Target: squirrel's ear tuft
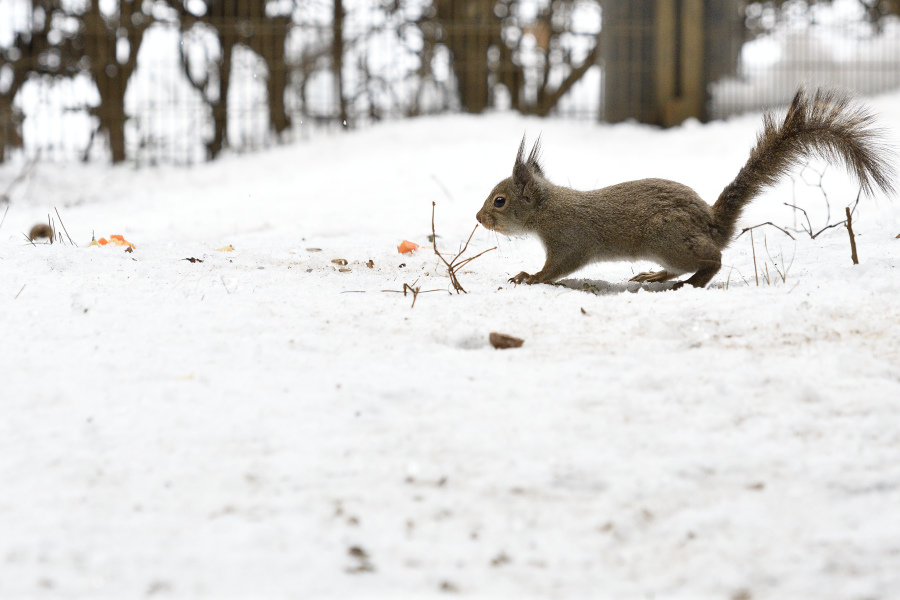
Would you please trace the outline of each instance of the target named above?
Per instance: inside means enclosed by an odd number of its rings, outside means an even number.
[[[537,176],[543,176],[543,171],[539,163],[540,147],[540,137],[535,143],[526,160],[525,157],[525,137],[523,136],[517,155],[512,178],[515,189],[519,198],[526,203],[539,205],[542,201],[541,191],[542,185],[536,180]]]
[[[539,135],[532,148],[527,160],[527,164],[532,168],[535,173],[543,175],[543,170],[540,164],[541,143],[541,139]],[[523,149],[519,151],[521,152],[525,149]],[[523,143],[524,145],[524,138]]]
[[[524,133],[521,141],[515,161],[516,165],[520,163],[525,163],[525,146],[526,138]]]
[[[524,134],[517,153],[513,171],[513,181],[520,196],[525,187],[533,178],[533,174],[529,163],[526,162],[525,155],[525,147],[526,139]]]

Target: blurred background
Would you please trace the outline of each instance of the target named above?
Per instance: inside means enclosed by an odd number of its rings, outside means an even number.
[[[333,131],[369,126],[379,121],[453,112],[517,111],[522,114],[615,122],[631,119],[668,128],[691,118],[705,121],[787,102],[800,84],[834,86],[867,95],[900,88],[900,0],[767,1],[725,0],[163,0],[0,0],[0,162],[16,157],[144,164],[191,164],[216,159],[223,151],[246,152]]]

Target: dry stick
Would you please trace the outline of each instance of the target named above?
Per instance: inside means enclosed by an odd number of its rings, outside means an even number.
[[[490,251],[496,249],[496,247],[489,249],[484,251],[474,256],[464,260],[457,264],[455,268],[461,268],[473,260]]]
[[[19,291],[14,298],[14,300],[16,300],[25,288],[27,284],[23,284],[22,288]]]
[[[36,245],[32,239],[26,234],[23,232],[22,231],[24,238],[25,236],[26,241],[28,241],[31,245],[36,247]]]
[[[58,210],[55,206],[54,209],[59,219],[65,233],[70,243],[71,244],[77,247],[77,245],[72,239],[68,233],[62,220],[60,214],[59,216]]]
[[[452,284],[457,293],[467,293],[459,282],[457,274],[458,270],[483,254],[492,250],[496,249],[496,246],[480,253],[472,257],[460,261],[461,256],[465,253],[478,225],[474,228],[463,247],[451,261],[447,261],[439,251],[437,245],[437,236],[435,228],[435,212],[436,202],[433,201],[432,219],[433,245],[435,253],[447,267]]]
[[[819,189],[825,201],[827,212],[826,223],[830,222],[831,212],[830,202],[822,182],[828,169],[828,165],[826,165],[821,172],[809,166],[809,163],[806,163],[800,173],[800,177],[808,187],[815,187]],[[818,175],[818,182],[812,183],[806,180],[805,173],[808,169]]]
[[[771,222],[766,222],[761,224],[750,227],[744,228],[738,236],[738,238],[745,233],[754,229],[768,225],[773,227],[777,229],[789,237],[793,240],[795,239],[789,232]]]
[[[0,227],[1,229],[4,222],[10,207],[8,205],[5,210],[3,218],[0,221]]]
[[[850,207],[845,207],[845,212],[847,218],[845,224],[848,231],[851,249],[851,258],[854,265],[859,264],[855,240],[855,236],[852,227],[852,216]]]
[[[756,282],[757,288],[759,285],[759,280],[758,276],[756,260],[755,251],[755,246],[753,238],[753,232],[751,229],[751,245],[753,253],[754,270],[756,278]]]
[[[421,290],[421,286],[417,287],[413,287],[417,283],[418,279],[411,285],[404,283],[402,290],[381,290],[385,293],[402,293],[406,298],[407,294],[407,290],[413,294],[413,300],[411,308],[414,308],[418,294],[445,291],[440,289],[430,290]]]
[[[827,230],[844,224],[846,222],[843,221],[825,226],[820,230],[814,234],[811,225],[807,212],[803,209],[795,205],[787,203],[784,203],[784,205],[794,208],[803,212],[806,217],[809,228],[803,227],[803,231],[809,235],[810,235],[811,239],[815,239],[822,233]]]
[[[783,273],[778,267],[777,263],[771,255],[768,249],[767,245],[767,241],[764,237],[764,243],[767,255],[772,262],[773,260],[773,264],[780,277],[782,278],[783,283],[786,283],[786,278],[789,270],[792,265],[794,259],[793,255],[792,258],[791,265],[785,265],[783,250],[781,253],[782,266],[784,269]],[[796,245],[795,248],[796,251]]]

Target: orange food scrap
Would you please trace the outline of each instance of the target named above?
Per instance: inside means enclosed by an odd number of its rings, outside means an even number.
[[[119,246],[125,246],[132,251],[136,248],[133,244],[126,240],[125,240],[123,236],[118,234],[114,234],[109,236],[108,240],[102,237],[99,240],[93,237],[90,246],[105,246],[111,244]]]
[[[233,246],[232,245],[228,245],[221,248],[217,249],[217,251],[224,252],[233,252],[234,250]]]
[[[123,235],[115,234],[111,234],[110,237],[110,242],[120,246],[128,246],[134,249],[135,247],[133,244],[124,239]]]
[[[411,252],[419,248],[419,245],[409,241],[405,240],[398,246],[398,252],[402,254]]]

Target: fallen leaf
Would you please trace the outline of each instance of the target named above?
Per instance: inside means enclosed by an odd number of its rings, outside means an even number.
[[[132,253],[134,247],[131,245],[129,245],[125,248],[125,252],[128,253]]]
[[[323,249],[319,248],[310,247],[305,249],[309,252],[321,252],[322,250]]]
[[[190,258],[181,259],[183,260],[188,261],[192,263],[202,263],[203,261],[204,260],[193,257],[188,257]]]
[[[508,335],[495,332],[491,332],[489,335],[489,340],[492,346],[497,349],[502,349],[517,348],[522,346],[525,340]]]
[[[408,253],[413,251],[419,248],[419,245],[404,239],[398,247],[398,252],[402,254],[403,253]]]
[[[348,263],[349,262],[345,259],[340,258],[336,259],[333,259],[331,262],[338,265],[347,265]]]
[[[349,268],[340,268],[339,271],[340,272],[346,273],[347,272],[351,272],[351,269]]]
[[[366,264],[367,267],[371,269],[375,268],[374,267],[374,261],[370,259]]]

